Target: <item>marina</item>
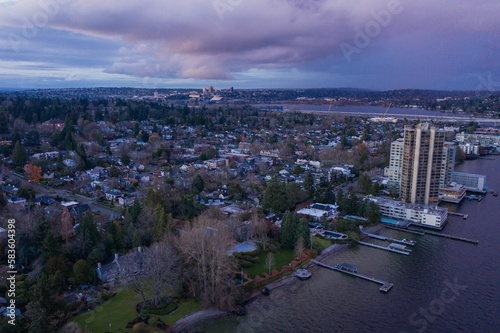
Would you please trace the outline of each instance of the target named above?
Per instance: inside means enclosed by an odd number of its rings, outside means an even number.
[[[399,227],[395,227],[387,225],[384,225],[385,228],[395,230],[412,234],[420,235],[421,236],[425,235],[425,233],[423,232],[418,231],[414,230],[411,230]]]
[[[360,232],[369,237],[385,241],[389,241],[395,243],[396,243],[413,246],[417,243],[416,242],[412,240],[404,239],[401,240],[389,237],[387,237],[371,233],[365,232],[362,226],[359,226]]]
[[[357,243],[359,244],[387,251],[405,255],[409,255],[411,251],[407,249],[402,245],[394,243],[392,243],[388,246],[386,247],[366,242],[360,241]]]
[[[366,280],[376,283],[381,284],[379,290],[383,292],[387,292],[393,287],[393,283],[391,283],[378,279],[364,275],[358,272],[356,266],[347,263],[337,264],[333,266],[314,260],[313,262],[318,266],[341,272],[345,274],[351,275]]]

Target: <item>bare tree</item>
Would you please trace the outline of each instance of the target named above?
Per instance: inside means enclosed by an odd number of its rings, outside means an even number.
[[[271,274],[273,265],[274,265],[274,254],[271,252],[270,251],[267,255],[266,260],[266,266],[268,267],[268,271],[270,275]]]
[[[230,230],[224,222],[219,218],[214,218],[217,214],[206,213],[202,215],[188,228],[181,233],[178,240],[178,246],[182,254],[187,265],[190,269],[188,273],[190,278],[196,282],[196,290],[200,292],[203,300],[206,306],[215,306],[220,308],[224,308],[230,306],[232,302],[232,296],[234,267],[234,263],[228,255],[227,251],[233,241]]]
[[[141,296],[143,303],[147,301],[147,295],[152,294],[154,304],[158,305],[163,297],[169,297],[177,294],[181,283],[180,256],[173,244],[172,238],[164,238],[159,242],[154,244],[148,248],[143,249],[139,247],[136,252],[132,252],[117,259],[117,263],[119,267],[119,273],[120,283],[129,286]]]

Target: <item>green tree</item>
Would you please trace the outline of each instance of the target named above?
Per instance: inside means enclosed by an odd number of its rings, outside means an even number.
[[[72,274],[73,272],[72,283],[75,285],[79,285],[87,283],[95,283],[95,270],[86,260],[80,259],[73,266]]]
[[[197,173],[193,179],[191,189],[192,187],[192,191],[194,194],[198,194],[201,193],[204,189],[205,186],[204,181],[201,175]]]
[[[290,213],[290,211],[286,211],[282,218],[280,234],[280,243],[284,249],[293,249],[296,243],[296,231],[294,227],[294,214]]]
[[[315,192],[314,183],[314,179],[312,174],[309,170],[309,172],[307,172],[304,180],[304,189],[306,192],[309,198],[311,198],[313,197]]]
[[[109,171],[110,178],[111,177],[115,177],[115,178],[120,176],[120,172],[116,166],[112,166]]]
[[[166,214],[164,207],[160,204],[159,203],[156,207],[155,211],[156,217],[155,225],[154,236],[155,241],[160,241],[162,238],[164,234],[170,227],[172,216],[171,214]]]
[[[300,165],[296,165],[293,170],[293,174],[296,175],[302,174],[304,171],[304,170]]]
[[[15,143],[12,160],[14,165],[20,167],[24,166],[27,160],[27,156],[26,155],[25,150],[19,140]]]
[[[0,186],[0,210],[7,205],[7,200],[4,195],[2,188]]]
[[[146,143],[147,142],[149,141],[149,136],[148,132],[144,131],[143,131],[141,135],[141,140]]]
[[[302,239],[302,243],[304,248],[310,248],[311,246],[311,240],[309,227],[307,221],[300,219],[298,215],[296,214],[295,215],[296,234],[296,243],[298,239]]]
[[[25,141],[24,141],[27,146],[36,146],[40,145],[40,135],[38,131],[36,130],[32,130],[28,132],[25,137]]]
[[[263,198],[262,202],[263,208],[268,209],[274,212],[283,212],[290,208],[287,202],[285,188],[284,184],[280,184],[274,176],[268,183],[265,188],[263,192]]]
[[[41,256],[43,261],[46,262],[52,257],[59,255],[61,251],[60,243],[56,236],[49,230],[46,234],[43,240],[41,250]]]
[[[138,122],[137,121],[134,125],[134,136],[136,137],[138,136],[140,131],[140,127]]]
[[[129,156],[127,154],[123,154],[121,158],[121,163],[126,166],[128,166],[129,165],[131,161]]]
[[[99,240],[100,236],[99,232],[94,222],[92,213],[89,210],[84,216],[82,222],[80,226],[77,230],[77,234],[78,246],[81,258],[86,258],[90,253],[93,249]]]

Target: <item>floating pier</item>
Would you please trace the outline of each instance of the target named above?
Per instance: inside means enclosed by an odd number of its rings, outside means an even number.
[[[457,240],[469,243],[476,244],[476,245],[479,243],[478,240],[474,240],[458,236],[448,234],[440,233],[430,231],[426,231],[423,233],[427,234],[450,239]]]
[[[406,229],[398,227],[388,226],[389,225],[384,225],[384,227],[389,229],[396,230],[403,232],[405,232],[422,236],[424,235],[424,232],[420,232],[420,231]]]
[[[415,241],[406,239],[401,240],[392,238],[370,233],[364,231],[362,226],[359,226],[360,231],[367,236],[373,238],[385,241],[389,241],[394,243],[398,243],[400,244],[413,246],[417,243]]]
[[[468,214],[465,214],[453,212],[448,211],[448,215],[459,216],[463,218],[463,219],[467,219],[468,218]]]
[[[359,240],[359,244],[371,247],[376,248],[383,250],[400,254],[409,255],[411,251],[412,250],[405,249],[403,250],[404,246],[403,248],[399,247],[400,246],[402,245],[392,243],[388,246],[387,247],[374,244],[366,242],[360,241]],[[399,245],[398,248],[396,248],[396,245]]]
[[[393,283],[391,283],[371,277],[358,273],[355,266],[343,263],[344,264],[338,264],[334,266],[329,265],[315,260],[312,261],[318,266],[322,267],[341,272],[345,274],[351,275],[366,280],[376,283],[381,284],[379,290],[383,292],[387,292],[393,287]]]

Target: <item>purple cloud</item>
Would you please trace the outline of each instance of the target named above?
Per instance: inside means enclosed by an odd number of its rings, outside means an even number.
[[[182,78],[232,80],[251,70],[287,70],[325,66],[325,60],[329,60],[328,69],[337,68],[335,73],[348,72],[361,72],[371,64],[381,66],[381,59],[394,59],[391,63],[407,75],[411,75],[413,66],[430,68],[444,68],[443,75],[452,74],[463,69],[459,64],[464,64],[468,72],[500,71],[497,59],[500,36],[499,6],[497,1],[479,0],[472,3],[466,0],[421,1],[401,0],[360,0],[355,2],[346,0],[228,0],[215,1],[199,0],[168,1],[160,0],[115,2],[91,0],[44,0],[40,3],[55,3],[45,25],[39,29],[53,29],[123,44],[103,67],[105,73],[121,74],[139,77]],[[19,31],[29,22],[46,11],[37,1],[25,0],[0,5],[0,25]],[[354,43],[358,31],[362,32],[391,6],[398,6],[402,9],[388,18],[387,22],[363,49]],[[351,54],[352,61],[348,62],[340,45],[350,44],[360,51]],[[474,53],[467,52],[470,45],[474,45]]]

